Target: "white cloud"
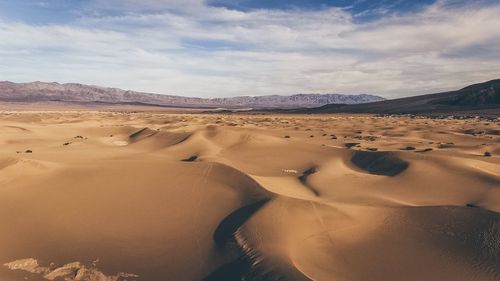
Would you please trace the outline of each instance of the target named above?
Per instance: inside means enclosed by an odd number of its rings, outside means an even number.
[[[72,23],[40,26],[4,21],[0,23],[0,38],[9,38],[0,42],[0,80],[28,81],[37,80],[86,83],[163,93],[197,96],[218,96],[284,94],[316,92],[365,93],[379,94],[388,97],[412,95],[459,87],[471,83],[500,77],[500,55],[496,46],[500,46],[500,5],[484,7],[470,6],[452,8],[439,2],[418,13],[390,16],[376,21],[361,23],[357,22],[344,10],[334,8],[318,11],[286,10],[257,10],[244,12],[206,6],[201,0],[180,1],[140,1],[136,0],[116,1],[94,0],[84,8],[80,19]]]

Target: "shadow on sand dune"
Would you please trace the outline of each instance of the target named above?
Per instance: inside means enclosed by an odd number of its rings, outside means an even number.
[[[136,142],[142,139],[144,139],[152,136],[158,133],[158,131],[152,130],[148,128],[144,128],[137,131],[135,132],[129,136],[130,143],[131,142]]]
[[[265,199],[243,207],[235,211],[225,218],[218,226],[214,233],[213,238],[217,246],[222,248],[229,242],[234,239],[234,235],[238,228],[242,226],[250,217],[269,201],[269,199]]]
[[[244,239],[236,239],[237,233],[241,226],[266,204],[271,201],[268,199],[264,199],[243,207],[235,211],[225,218],[218,226],[214,233],[213,239],[216,245],[222,249],[230,250],[239,253],[239,257],[232,261],[223,265],[204,278],[202,281],[237,281],[244,280],[253,281],[292,280],[285,277],[287,274],[281,274],[279,270],[266,268],[263,271],[260,267],[261,260],[256,252],[248,248],[248,245],[240,245],[245,244]],[[295,269],[294,274],[301,276],[301,280],[310,280]]]
[[[394,176],[399,174],[404,171],[409,167],[409,163],[399,158],[397,154],[392,152],[378,152],[356,151],[351,158],[351,162],[359,168],[371,174],[389,176]]]
[[[234,242],[233,246],[235,246],[236,251],[240,252],[240,256],[235,260],[229,263],[224,264],[201,281],[218,281],[222,280],[233,281],[243,280],[244,276],[250,271],[252,262],[250,257],[242,252],[238,247],[234,236],[237,231],[247,220],[271,199],[264,199],[238,209],[221,221],[214,233],[213,238],[215,243],[218,247],[223,248],[230,242]]]

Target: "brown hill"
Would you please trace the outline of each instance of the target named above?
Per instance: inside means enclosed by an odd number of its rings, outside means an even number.
[[[364,104],[350,105],[329,104],[318,108],[303,110],[303,112],[310,113],[364,113],[387,114],[409,114],[432,113],[466,112],[483,111],[496,114],[500,114],[500,79],[472,85],[456,91],[447,92],[382,101]]]

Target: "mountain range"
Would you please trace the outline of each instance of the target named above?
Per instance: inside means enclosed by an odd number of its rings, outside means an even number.
[[[288,96],[273,95],[265,96],[246,96],[223,98],[204,98],[157,94],[131,91],[114,88],[109,88],[72,83],[65,84],[41,82],[19,83],[5,81],[0,83],[0,101],[9,102],[37,103],[44,102],[56,102],[86,104],[104,103],[109,104],[125,104],[176,107],[215,108],[251,108],[255,109],[264,108],[311,108],[331,104],[357,104],[385,100],[378,96],[362,94],[358,95],[324,94],[300,94]]]

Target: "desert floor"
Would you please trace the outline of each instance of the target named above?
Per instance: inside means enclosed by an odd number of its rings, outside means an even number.
[[[131,281],[235,280],[420,281],[500,280],[500,124],[498,120],[470,119],[466,120],[336,115],[307,116],[277,115],[171,114],[156,112],[98,112],[84,111],[24,112],[2,111],[0,118],[0,281],[32,280]]]

